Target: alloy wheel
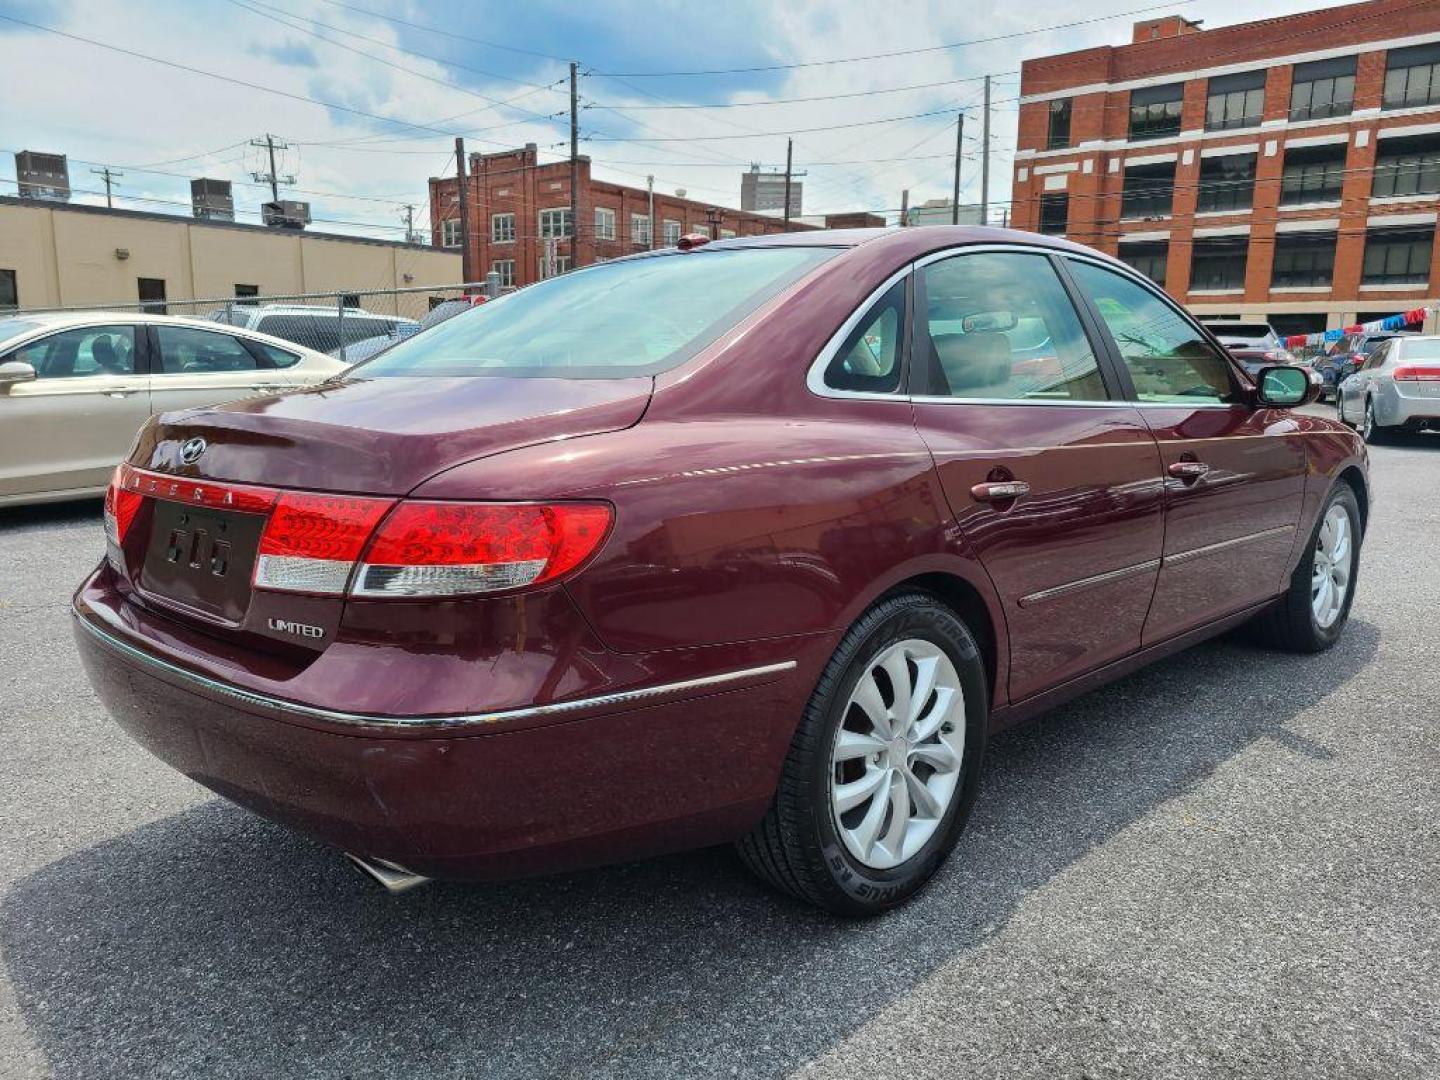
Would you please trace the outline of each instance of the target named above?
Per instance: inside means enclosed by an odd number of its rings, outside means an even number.
[[[837,830],[850,855],[870,869],[888,869],[914,856],[934,834],[956,796],[964,754],[965,710],[960,678],[947,653],[927,640],[909,639],[888,646],[869,660],[845,707],[832,750],[830,790],[832,812]]]
[[[1352,556],[1352,530],[1350,517],[1343,506],[1335,503],[1327,512],[1316,540],[1312,569],[1311,587],[1312,609],[1317,625],[1323,630],[1333,625],[1343,611],[1350,583]]]

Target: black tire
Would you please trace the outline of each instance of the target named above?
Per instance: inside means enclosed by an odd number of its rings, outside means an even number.
[[[1373,399],[1367,397],[1365,405],[1365,414],[1361,429],[1362,438],[1367,445],[1386,445],[1393,441],[1393,436],[1390,430],[1378,424],[1375,420]]]
[[[1286,591],[1273,607],[1259,617],[1253,625],[1259,643],[1285,651],[1300,653],[1317,653],[1331,648],[1342,634],[1347,621],[1358,581],[1359,558],[1363,540],[1363,526],[1355,494],[1347,484],[1340,482],[1335,485],[1321,508],[1307,543],[1306,551],[1295,571]],[[1311,601],[1311,578],[1318,535],[1328,512],[1337,503],[1343,506],[1350,520],[1352,538],[1349,586],[1340,614],[1329,627],[1321,627],[1316,620]]]
[[[973,636],[953,611],[930,594],[912,591],[883,600],[870,609],[848,630],[823,672],[795,732],[771,806],[755,829],[736,844],[741,857],[753,872],[777,888],[837,914],[858,917],[878,914],[904,902],[928,882],[960,837],[977,795],[988,714],[988,683],[981,654]],[[887,871],[870,868],[853,859],[839,836],[830,803],[831,749],[850,697],[869,660],[892,644],[910,638],[921,638],[941,648],[954,664],[963,691],[966,729],[958,789],[930,840],[912,857]]]

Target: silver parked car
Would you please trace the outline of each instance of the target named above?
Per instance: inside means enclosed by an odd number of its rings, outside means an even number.
[[[1337,407],[1340,420],[1359,427],[1367,443],[1381,443],[1400,431],[1440,430],[1440,336],[1404,335],[1383,341],[1368,355],[1360,369],[1342,380],[1339,385]]]
[[[42,502],[101,494],[141,426],[151,415],[223,402],[318,383],[344,370],[347,366],[321,353],[271,337],[202,320],[134,313],[86,312],[0,318],[0,505]]]

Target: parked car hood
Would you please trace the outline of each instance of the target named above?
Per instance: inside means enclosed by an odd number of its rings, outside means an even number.
[[[624,429],[639,421],[654,389],[651,377],[589,380],[491,377],[435,378],[385,377],[323,384],[278,396],[257,398],[217,407],[165,414],[143,431],[130,462],[141,467],[182,475],[314,490],[401,495],[438,473],[468,461],[540,442]],[[179,446],[198,435],[209,444],[193,466],[180,463]]]

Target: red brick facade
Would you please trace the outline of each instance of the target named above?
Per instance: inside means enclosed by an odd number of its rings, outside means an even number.
[[[570,209],[570,161],[540,164],[534,143],[523,148],[498,153],[469,155],[468,176],[471,257],[474,276],[481,279],[492,269],[511,263],[514,275],[505,284],[519,287],[539,279],[546,247],[541,218],[546,210]],[[633,229],[633,216],[649,215],[650,198],[646,190],[592,179],[589,158],[578,159],[580,186],[578,236],[556,240],[556,255],[577,267],[643,250],[653,245]],[[678,226],[680,235],[702,231],[725,235],[761,235],[810,228],[797,222],[788,227],[781,219],[666,194],[657,190],[654,195],[653,247],[666,247],[666,222]],[[459,247],[457,180],[451,177],[430,179],[431,230],[436,246]]]
[[[1041,196],[1048,195],[1052,222],[1064,211],[1064,235],[1121,257],[1146,252],[1163,263],[1165,289],[1200,313],[1268,317],[1295,330],[1342,326],[1360,314],[1395,313],[1440,296],[1440,245],[1431,244],[1428,281],[1362,282],[1368,237],[1376,230],[1433,231],[1440,191],[1413,191],[1405,197],[1375,194],[1377,150],[1395,155],[1432,136],[1440,145],[1440,84],[1418,104],[1385,101],[1386,68],[1395,50],[1440,43],[1440,4],[1417,4],[1412,0],[1373,1],[1207,31],[1175,16],[1136,23],[1133,43],[1028,60],[1023,64],[1011,222],[1017,228],[1040,229]],[[1353,103],[1342,115],[1292,116],[1292,78],[1296,64],[1355,58]],[[1252,206],[1227,212],[1199,210],[1204,161],[1233,154],[1255,154]],[[1272,280],[1277,235],[1293,246],[1299,234],[1335,237],[1332,278],[1325,285],[1287,286]],[[1263,71],[1263,110],[1234,129],[1206,129],[1210,79]],[[1325,199],[1283,198],[1287,151],[1330,146],[1337,178],[1343,155],[1343,188]],[[1179,131],[1161,137],[1134,138],[1131,129],[1131,94],[1183,82]],[[1138,215],[1121,212],[1126,169],[1174,163],[1173,199],[1169,214]],[[1244,281],[1218,290],[1192,283],[1192,247],[1224,236],[1245,253]],[[1063,145],[1049,146],[1051,101],[1070,102],[1070,132]],[[1400,55],[1404,64],[1414,63],[1414,52]]]

